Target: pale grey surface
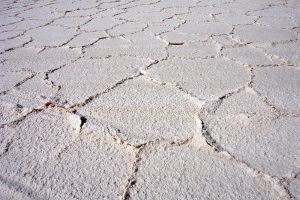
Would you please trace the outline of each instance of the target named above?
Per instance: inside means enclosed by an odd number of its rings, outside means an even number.
[[[229,60],[220,58],[210,58],[201,60],[201,59],[186,60],[174,58],[175,59],[170,58],[170,59],[161,62],[154,66],[150,69],[145,72],[145,74],[153,78],[162,82],[168,82],[179,85],[189,92],[195,95],[200,99],[216,99],[239,88],[240,87],[246,85],[249,80],[248,69],[239,64]]]
[[[199,199],[274,199],[299,200],[300,145],[300,56],[299,41],[300,3],[296,0],[88,0],[27,0],[1,0],[0,5],[0,200],[36,199]]]
[[[300,114],[300,89],[299,85],[300,85],[300,70],[293,67],[291,68],[276,68],[268,67],[266,68],[259,68],[254,71],[255,76],[254,77],[254,88],[260,93],[264,96],[268,97],[271,104],[277,108],[285,112],[293,114]]]
[[[1,184],[11,188],[10,193],[16,190],[14,196],[17,198],[18,193],[23,193],[33,199],[106,199],[117,198],[118,194],[125,186],[132,172],[134,157],[134,152],[132,148],[119,146],[108,135],[104,128],[90,131],[80,130],[80,117],[62,110],[49,108],[47,110],[31,114],[23,121],[19,124],[11,127],[1,129],[0,164],[0,178]],[[11,195],[5,192],[0,195]]]
[[[64,65],[69,63],[73,60],[77,59],[80,55],[80,50],[76,49],[71,49],[64,47],[60,48],[52,48],[42,51],[42,48],[23,48],[17,49],[13,51],[8,52],[1,56],[6,60],[1,64],[1,70],[10,71],[19,71],[23,70],[24,71],[41,72],[45,72],[56,69]]]
[[[206,149],[198,149],[192,146],[174,146],[162,144],[157,146],[151,145],[142,152],[141,157],[141,162],[139,162],[139,170],[137,174],[136,184],[129,190],[129,194],[132,199],[238,199],[278,199],[274,194],[265,193],[266,186],[244,172],[234,163],[217,155],[217,153]]]
[[[66,100],[68,104],[72,105],[79,102],[83,102],[86,98],[94,95],[103,91],[121,80],[137,75],[141,69],[145,68],[146,66],[150,64],[150,61],[144,58],[126,57],[122,58],[116,57],[109,59],[87,59],[83,58],[65,67],[64,68],[49,75],[49,80],[60,86],[60,90],[58,92],[58,98]]]
[[[300,156],[300,119],[291,117],[281,117],[276,113],[252,91],[245,91],[235,94],[223,101],[220,107],[213,113],[202,118],[207,128],[207,130],[220,146],[240,160],[244,161],[257,170],[266,172],[274,176],[280,176],[287,177],[298,169],[298,160]]]
[[[102,95],[82,108],[78,111],[85,116],[94,118],[101,123],[109,124],[120,131],[117,136],[133,144],[142,144],[150,141],[161,140],[178,140],[187,139],[193,136],[197,131],[197,110],[200,110],[196,107],[202,104],[196,102],[187,95],[182,95],[175,87],[163,87],[162,85],[149,82],[142,78],[137,78],[134,80],[129,80],[121,86],[112,91]]]
[[[300,199],[300,191],[299,189],[300,185],[300,181],[299,174],[294,180],[293,179],[289,185],[289,189],[291,193],[295,198],[296,199]]]

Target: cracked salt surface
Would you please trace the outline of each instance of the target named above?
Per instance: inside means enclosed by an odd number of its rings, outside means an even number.
[[[76,1],[70,0],[18,1],[7,0],[0,3],[0,199],[120,199],[124,200],[135,199],[275,199],[300,200],[299,186],[300,162],[300,81],[299,66],[300,2],[293,0],[255,0],[247,2],[240,0],[118,0],[114,1],[100,0]]]

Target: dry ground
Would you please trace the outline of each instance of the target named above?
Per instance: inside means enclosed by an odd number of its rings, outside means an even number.
[[[91,0],[0,0],[0,200],[89,199],[156,199],[160,200],[179,199],[220,199],[224,200],[261,199],[300,199],[300,44],[299,40],[300,0]]]

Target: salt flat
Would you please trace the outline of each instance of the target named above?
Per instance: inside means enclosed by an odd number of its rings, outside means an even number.
[[[101,199],[145,200],[198,199],[246,200],[271,199],[300,200],[300,22],[300,0],[68,0],[1,0],[0,5],[0,200],[50,200]]]

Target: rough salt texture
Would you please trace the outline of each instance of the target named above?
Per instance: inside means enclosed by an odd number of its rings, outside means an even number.
[[[1,140],[0,162],[1,184],[6,185],[8,192],[4,191],[1,195],[13,196],[16,198],[22,194],[29,199],[106,199],[117,198],[120,194],[132,172],[134,157],[134,149],[120,146],[107,136],[105,129],[90,129],[79,134],[81,127],[81,121],[79,116],[59,109],[47,109],[47,110],[29,115],[25,120],[13,127],[6,127],[0,129],[2,137]]]
[[[132,188],[130,188],[128,195],[133,199],[218,199],[277,199],[273,194],[265,193],[266,186],[240,169],[237,164],[230,161],[219,156],[214,152],[202,148],[198,149],[192,146],[182,146],[160,145],[156,147],[151,146],[143,151],[141,156],[141,160],[138,164],[139,168],[136,181]]]
[[[50,102],[60,102],[60,100],[55,97],[57,91],[57,87],[53,87],[50,83],[45,80],[45,75],[39,74],[20,85],[6,92],[5,95],[1,95],[0,98],[1,103],[0,108],[1,106],[0,113],[0,124],[4,124],[7,123],[12,122],[25,115],[35,109],[39,109],[43,107],[45,103]]]
[[[1,72],[0,77],[1,77],[0,82],[1,86],[0,87],[0,92],[3,93],[4,93],[25,80],[26,80],[26,78],[30,77],[31,74],[27,72],[14,73],[12,72],[7,72],[3,71],[5,72]]]
[[[80,51],[75,49],[70,49],[66,47],[60,48],[52,48],[44,50],[37,48],[21,48],[14,51],[8,52],[1,56],[5,59],[1,66],[1,70],[18,71],[24,70],[22,71],[44,72],[56,69],[62,66],[67,64],[73,60],[77,59],[80,55]]]
[[[289,185],[289,189],[291,193],[295,199],[300,199],[300,193],[299,189],[300,185],[300,181],[299,174],[294,180],[293,179]]]
[[[60,89],[57,96],[61,99],[65,100],[70,104],[74,104],[77,102],[82,102],[88,97],[93,96],[98,93],[102,92],[119,82],[119,81],[139,74],[139,71],[149,65],[150,61],[146,59],[130,57],[126,58],[119,58],[118,57],[114,58],[101,60],[97,59],[81,59],[60,70],[53,73],[49,75],[49,79],[54,84],[60,87]]]
[[[299,0],[140,0],[42,0],[1,0],[0,5],[0,199],[122,199],[274,199],[299,200],[300,144],[300,89]]]
[[[169,82],[180,86],[196,96],[201,99],[215,99],[233,91],[237,89],[242,86],[246,85],[249,80],[247,69],[241,65],[228,60],[219,58],[214,59],[210,59],[197,60],[193,60],[171,59],[161,62],[145,72],[145,74],[153,78],[162,82]]]
[[[226,58],[227,57],[232,60],[239,62],[244,65],[253,66],[259,66],[278,65],[282,62],[281,61],[275,57],[275,58],[272,56],[265,53],[261,50],[245,46],[243,47],[231,48],[227,48],[222,51],[222,52]]]
[[[274,176],[288,176],[298,169],[298,160],[300,156],[299,138],[300,130],[300,121],[298,118],[278,116],[275,112],[252,91],[245,91],[233,95],[224,101],[214,112],[203,118],[204,123],[207,127],[207,131],[219,146],[239,159],[244,161],[257,170],[266,172]]]
[[[94,118],[98,121],[105,124],[109,124],[119,131],[115,134],[125,140],[135,144],[142,144],[151,141],[166,139],[171,140],[188,139],[197,133],[197,128],[199,128],[199,123],[197,119],[197,106],[202,105],[186,95],[182,95],[175,87],[164,87],[159,84],[154,84],[144,79],[138,78],[135,80],[129,80],[121,86],[112,91],[102,95],[79,110],[80,113],[86,116]]]
[[[254,80],[254,88],[260,93],[264,96],[268,97],[270,103],[279,109],[292,114],[300,114],[300,87],[299,89],[300,81],[300,70],[293,68],[260,68],[255,70],[254,75],[255,73]]]

